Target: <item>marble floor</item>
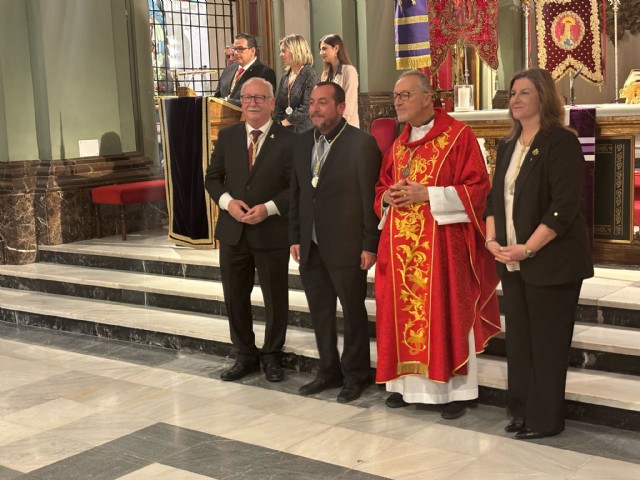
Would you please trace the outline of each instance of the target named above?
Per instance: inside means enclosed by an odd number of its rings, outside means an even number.
[[[219,381],[219,373],[233,361],[215,356],[171,350],[0,322],[0,479],[194,480],[199,479],[237,480],[376,479],[600,479],[640,479],[640,433],[568,421],[566,432],[557,437],[530,442],[516,441],[503,432],[505,411],[481,404],[454,422],[442,420],[437,409],[425,406],[394,410],[384,407],[385,392],[372,385],[358,401],[345,405],[336,403],[337,388],[307,399],[296,394],[297,388],[311,379],[311,375],[288,371],[283,383],[270,384],[259,374],[250,375],[239,384]]]

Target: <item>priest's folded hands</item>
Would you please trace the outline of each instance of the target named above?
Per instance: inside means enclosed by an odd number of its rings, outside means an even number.
[[[429,202],[429,195],[427,187],[418,182],[404,179],[399,182],[389,187],[383,198],[384,202],[395,207],[404,207],[413,204]]]

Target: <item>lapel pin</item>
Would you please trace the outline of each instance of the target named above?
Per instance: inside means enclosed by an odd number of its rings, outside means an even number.
[[[532,155],[534,155],[534,156],[539,154],[539,150],[537,148],[533,150]]]
[[[274,138],[274,134],[271,134],[270,137],[272,140]]]

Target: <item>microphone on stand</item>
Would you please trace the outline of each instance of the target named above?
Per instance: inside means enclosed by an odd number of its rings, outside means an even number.
[[[570,105],[573,106],[575,105],[574,81],[580,74],[580,73],[584,67],[585,66],[581,66],[577,71],[576,73],[570,76]]]

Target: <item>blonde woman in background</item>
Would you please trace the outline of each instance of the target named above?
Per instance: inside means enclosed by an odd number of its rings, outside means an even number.
[[[358,102],[358,74],[355,68],[351,63],[348,53],[343,41],[339,35],[335,34],[327,34],[319,41],[320,54],[324,62],[323,69],[321,76],[321,81],[331,81],[339,85],[344,89],[346,96],[346,107],[344,111],[344,117],[350,125],[359,128]]]
[[[286,127],[290,127],[296,134],[309,129],[313,126],[308,114],[310,96],[313,88],[317,82],[317,75],[313,67],[313,57],[307,41],[300,34],[292,34],[283,38],[280,42],[280,56],[286,70],[281,79],[276,97],[276,103],[274,115],[274,120]]]

